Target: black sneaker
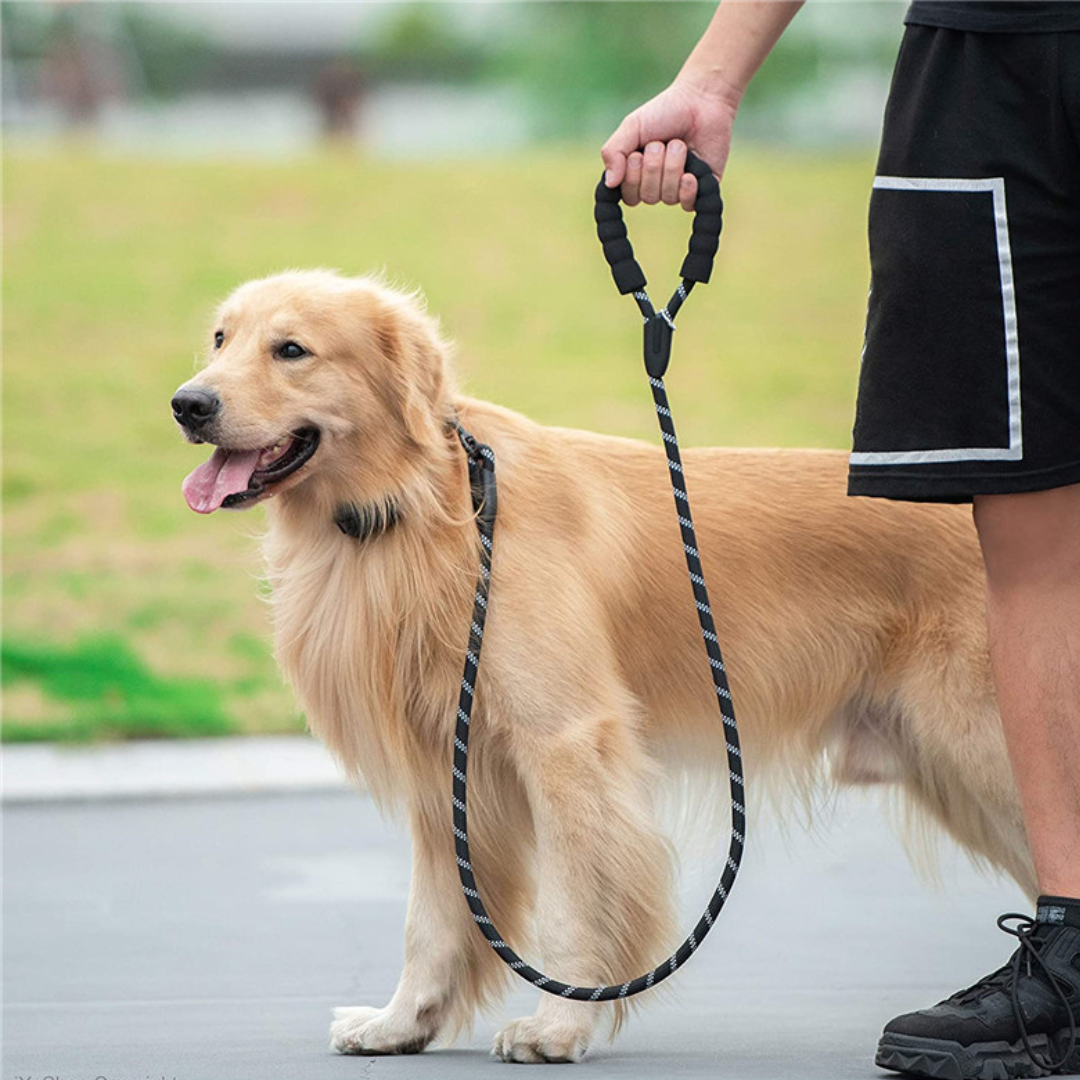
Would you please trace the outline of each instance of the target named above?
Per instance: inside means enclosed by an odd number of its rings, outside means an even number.
[[[1041,905],[1038,921],[1022,915],[1008,914],[998,918],[998,927],[1018,938],[1020,946],[1005,966],[933,1007],[897,1017],[886,1026],[875,1057],[877,1066],[909,1075],[952,1080],[1007,1080],[1080,1072],[1080,1047],[1077,1043],[1077,1026],[1080,1021],[1080,927],[1046,919]]]

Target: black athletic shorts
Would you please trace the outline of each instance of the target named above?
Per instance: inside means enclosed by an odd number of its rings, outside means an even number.
[[[1041,490],[1080,481],[1080,33],[980,33],[910,24],[906,31],[893,77],[869,215],[871,285],[849,476],[849,494],[966,503],[973,495]]]

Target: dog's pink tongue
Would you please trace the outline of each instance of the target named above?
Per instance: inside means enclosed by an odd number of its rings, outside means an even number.
[[[214,452],[210,459],[193,471],[183,482],[182,490],[188,504],[194,511],[205,514],[210,513],[219,508],[227,496],[246,490],[262,451],[229,451],[219,447]]]

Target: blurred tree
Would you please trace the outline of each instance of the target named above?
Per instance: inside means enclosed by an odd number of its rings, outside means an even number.
[[[212,64],[221,59],[221,50],[203,33],[161,15],[150,3],[125,3],[118,6],[118,32],[126,37],[139,62],[145,91],[152,97],[167,98],[198,87],[202,76]]]
[[[500,75],[520,81],[534,102],[536,135],[572,137],[590,135],[611,126],[626,112],[668,84],[707,25],[716,4],[709,2],[670,0],[643,0],[639,2],[581,3],[576,0],[556,0],[550,3],[522,5],[522,24],[501,49],[496,69]]]
[[[625,113],[664,88],[674,78],[715,11],[715,0],[641,0],[637,2],[583,3],[575,0],[520,5],[520,28],[501,43],[494,69],[502,77],[519,81],[533,102],[534,123],[537,136],[586,137],[609,132]],[[901,3],[849,3],[808,6],[780,41],[748,89],[742,112],[759,122],[764,115],[777,112],[788,100],[859,65],[885,74],[893,60],[902,24]]]
[[[0,32],[3,36],[5,56],[15,61],[39,59],[44,52],[50,35],[54,11],[41,5],[12,2],[0,2]]]
[[[222,53],[207,35],[159,13],[150,3],[95,4],[47,4],[4,2],[0,3],[0,24],[7,58],[32,65],[46,62],[51,69],[43,72],[46,82],[72,85],[108,81],[112,93],[123,87],[163,99],[198,87],[201,77]]]
[[[407,3],[398,5],[396,13],[385,23],[382,31],[357,49],[362,68],[376,81],[413,81],[455,83],[473,82],[485,76],[490,66],[491,51],[485,43],[463,33],[459,21],[454,19],[448,8],[456,5],[433,3]]]

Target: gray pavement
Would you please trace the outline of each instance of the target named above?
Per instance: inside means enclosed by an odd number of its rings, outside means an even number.
[[[497,1016],[479,1019],[473,1035],[454,1047],[405,1058],[341,1058],[327,1051],[328,1012],[336,1004],[385,1004],[400,970],[409,845],[402,830],[383,823],[366,795],[344,792],[151,800],[8,804],[4,810],[4,1080],[52,1076],[67,1080],[230,1080],[236,1078],[494,1077],[511,1068],[487,1057],[491,1038],[504,1019],[531,1012],[537,995],[522,983]],[[742,876],[721,924],[694,960],[635,1016],[615,1042],[595,1045],[581,1068],[590,1077],[864,1078],[882,1076],[871,1061],[882,1023],[895,1013],[930,1003],[1002,962],[1012,943],[993,927],[999,911],[1027,908],[1015,885],[979,875],[946,846],[941,887],[936,891],[913,874],[871,795],[846,797],[810,837],[794,827],[786,841],[773,826],[756,825]],[[685,888],[688,925],[711,886],[705,872],[693,873]]]

